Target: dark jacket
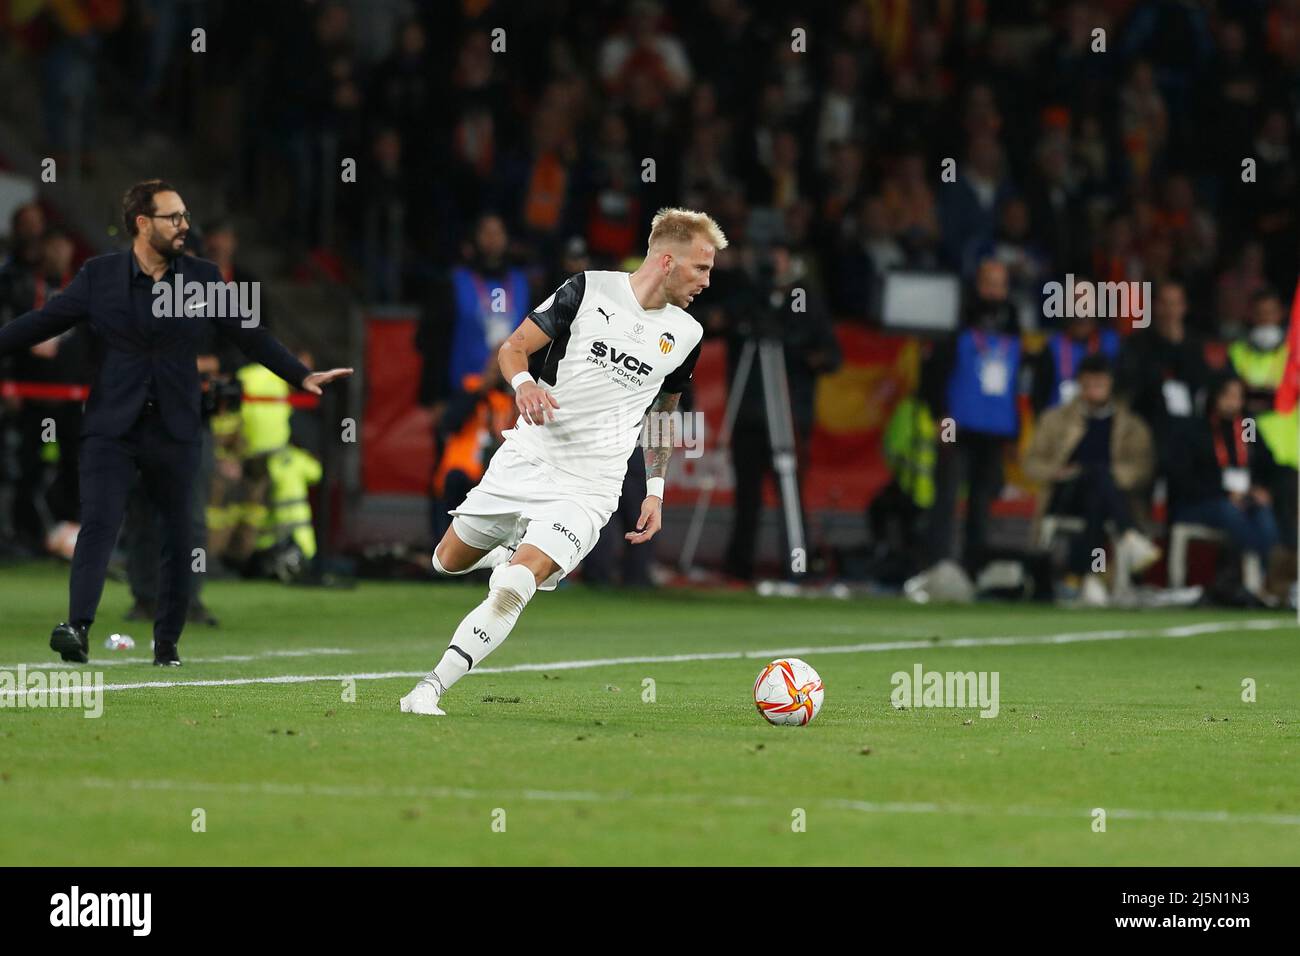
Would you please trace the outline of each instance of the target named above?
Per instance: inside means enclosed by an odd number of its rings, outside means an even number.
[[[39,309],[26,313],[0,329],[0,354],[26,348],[84,322],[91,335],[94,371],[81,434],[120,437],[130,429],[141,412],[152,376],[161,415],[169,434],[177,440],[197,440],[200,434],[200,386],[195,357],[210,347],[209,339],[212,329],[296,388],[310,372],[262,327],[243,328],[239,317],[221,318],[200,314],[174,318],[149,316],[147,323],[138,319],[132,306],[131,283],[136,267],[132,251],[128,250],[89,259],[66,289]],[[187,282],[221,282],[219,271],[213,263],[187,255],[176,258],[173,269]],[[171,285],[170,272],[162,280]]]
[[[1233,437],[1231,422],[1213,423],[1203,415],[1173,423],[1170,430],[1168,484],[1168,498],[1171,512],[1207,500],[1214,500],[1225,496],[1221,466],[1217,456],[1213,428],[1219,426],[1224,449],[1228,452],[1230,466],[1241,466],[1250,469],[1251,485],[1268,487],[1277,467],[1263,440],[1246,442],[1246,462],[1235,461],[1239,449]]]
[[[1178,344],[1161,337],[1153,328],[1132,334],[1122,349],[1116,383],[1117,392],[1128,399],[1131,409],[1141,415],[1151,428],[1159,443],[1168,438],[1168,425],[1171,417],[1168,413],[1163,387],[1166,380],[1173,379],[1184,382],[1194,403],[1211,376],[1204,360],[1202,342],[1190,333]],[[1194,404],[1193,414],[1199,414]]]

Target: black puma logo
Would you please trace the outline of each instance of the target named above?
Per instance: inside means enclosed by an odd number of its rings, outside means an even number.
[[[606,311],[603,308],[597,307],[597,311],[601,313],[606,319],[608,324],[612,318],[613,314],[604,312]]]

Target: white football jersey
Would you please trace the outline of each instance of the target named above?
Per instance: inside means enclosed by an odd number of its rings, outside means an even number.
[[[530,373],[551,392],[558,404],[553,422],[535,426],[520,418],[515,427],[505,432],[505,439],[530,456],[569,473],[596,482],[617,494],[627,469],[627,461],[637,443],[646,411],[660,392],[681,392],[690,380],[699,354],[704,329],[687,312],[671,304],[657,310],[644,310],[634,295],[628,272],[590,271],[574,275],[528,315],[553,340],[530,358]]]

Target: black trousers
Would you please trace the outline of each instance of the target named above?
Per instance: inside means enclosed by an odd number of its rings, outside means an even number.
[[[988,539],[989,512],[1003,485],[1003,453],[1009,438],[968,431],[962,431],[955,442],[940,442],[936,471],[936,502],[931,525],[928,565],[961,554],[961,563],[969,574],[976,575],[988,559]],[[959,492],[964,481],[968,487],[963,548],[958,552],[955,541]]]
[[[180,638],[188,610],[192,559],[191,550],[193,487],[200,454],[200,440],[178,441],[170,436],[156,411],[145,411],[127,433],[121,437],[89,436],[82,440],[80,464],[81,526],[72,563],[69,620],[73,625],[92,625],[103,589],[108,564],[121,527],[128,498],[138,475],[161,520],[161,568],[154,640],[159,645],[174,644]]]
[[[1082,517],[1085,521],[1085,532],[1072,538],[1068,566],[1071,573],[1083,575],[1091,569],[1092,555],[1095,549],[1104,547],[1106,539],[1105,525],[1108,521],[1114,524],[1116,535],[1135,527],[1129,502],[1124,492],[1115,483],[1108,464],[1086,467],[1078,477],[1055,485],[1049,501],[1049,513]]]
[[[128,499],[123,537],[127,552],[127,574],[133,600],[146,606],[157,606],[158,598],[162,521],[151,500],[142,475]],[[207,548],[207,513],[215,464],[215,441],[206,423],[200,435],[200,462],[193,487],[191,548]],[[190,603],[197,606],[206,574],[191,574]]]

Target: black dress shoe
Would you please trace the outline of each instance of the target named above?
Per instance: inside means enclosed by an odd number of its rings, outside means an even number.
[[[74,626],[65,622],[59,624],[53,629],[50,640],[50,648],[59,653],[65,662],[88,663],[88,628],[84,626]]]
[[[182,666],[182,662],[178,655],[176,645],[155,645],[153,666],[178,667]]]

